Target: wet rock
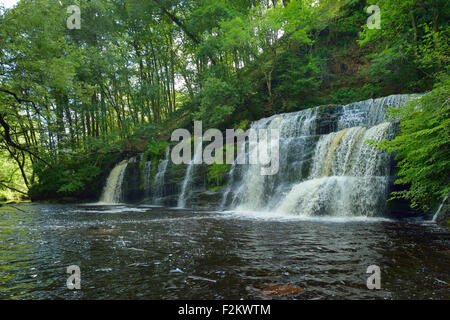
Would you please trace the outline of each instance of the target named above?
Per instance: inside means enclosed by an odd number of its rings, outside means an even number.
[[[196,200],[196,204],[203,207],[208,207],[217,208],[220,203],[222,199],[222,194],[221,190],[213,191],[207,190],[209,191],[200,192],[194,195],[194,197]]]
[[[442,226],[450,228],[450,206],[449,199],[447,198],[440,211],[436,219],[436,223]]]
[[[316,134],[320,135],[327,134],[337,131],[337,126],[338,120],[342,113],[342,106],[338,105],[323,105],[325,106],[320,106],[318,110],[317,121]]]
[[[125,171],[123,183],[123,198],[125,202],[129,202],[133,203],[141,200],[144,196],[144,191],[143,187],[141,183],[142,177],[142,171],[139,164],[139,157],[134,157],[129,160]]]

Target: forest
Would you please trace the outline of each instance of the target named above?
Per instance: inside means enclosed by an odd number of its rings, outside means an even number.
[[[281,311],[298,314],[307,304],[277,304],[278,300],[449,300],[450,215],[450,45],[450,0],[0,0],[0,300],[157,300],[145,311],[161,309],[164,315],[183,317],[189,315],[222,318],[246,307],[267,317],[280,318]],[[330,308],[318,308],[314,301],[313,314]]]
[[[376,146],[396,155],[398,183],[405,187],[390,196],[408,200],[412,207],[428,210],[437,206],[449,193],[450,151],[449,64],[449,2],[445,0],[210,0],[81,0],[77,1],[39,0],[20,0],[14,8],[0,9],[0,200],[24,200],[81,201],[98,199],[102,186],[113,165],[121,159],[139,154],[162,160],[172,131],[178,128],[191,129],[195,120],[202,120],[204,129],[247,128],[252,121],[277,114],[302,110],[316,106],[341,104],[398,94],[424,94],[418,101],[390,111],[390,116],[399,119],[400,133],[392,140],[384,140]],[[214,164],[207,167],[210,188],[221,187],[229,167]],[[78,5],[81,16],[79,28],[68,28],[71,14],[67,9],[69,5]],[[373,12],[367,10],[372,4],[380,8],[380,28],[371,28],[367,21]]]

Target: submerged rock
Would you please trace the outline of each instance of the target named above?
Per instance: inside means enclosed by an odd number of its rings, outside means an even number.
[[[278,296],[291,294],[295,294],[303,290],[303,288],[294,286],[289,284],[274,284],[276,285],[271,285],[266,287],[262,289],[262,293],[265,295],[270,296]]]
[[[222,199],[222,194],[221,190],[213,191],[208,190],[204,192],[200,192],[194,195],[196,199],[196,204],[203,207],[216,208],[218,207]]]

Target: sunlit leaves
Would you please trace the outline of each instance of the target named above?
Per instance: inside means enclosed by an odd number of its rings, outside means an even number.
[[[390,110],[390,117],[400,120],[400,133],[391,141],[383,141],[379,146],[390,152],[395,152],[396,157],[399,161],[399,168],[397,173],[400,178],[395,183],[404,184],[410,185],[409,190],[393,193],[394,198],[405,198],[411,200],[412,207],[420,207],[426,210],[435,205],[450,192],[450,111],[450,98],[448,94],[450,87],[450,81],[446,77],[435,89],[418,100],[412,102],[402,108]]]

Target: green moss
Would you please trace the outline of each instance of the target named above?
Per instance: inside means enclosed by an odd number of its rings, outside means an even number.
[[[220,186],[216,186],[210,187],[208,189],[209,191],[213,191],[213,192],[221,189],[227,187],[226,183],[225,185]]]

